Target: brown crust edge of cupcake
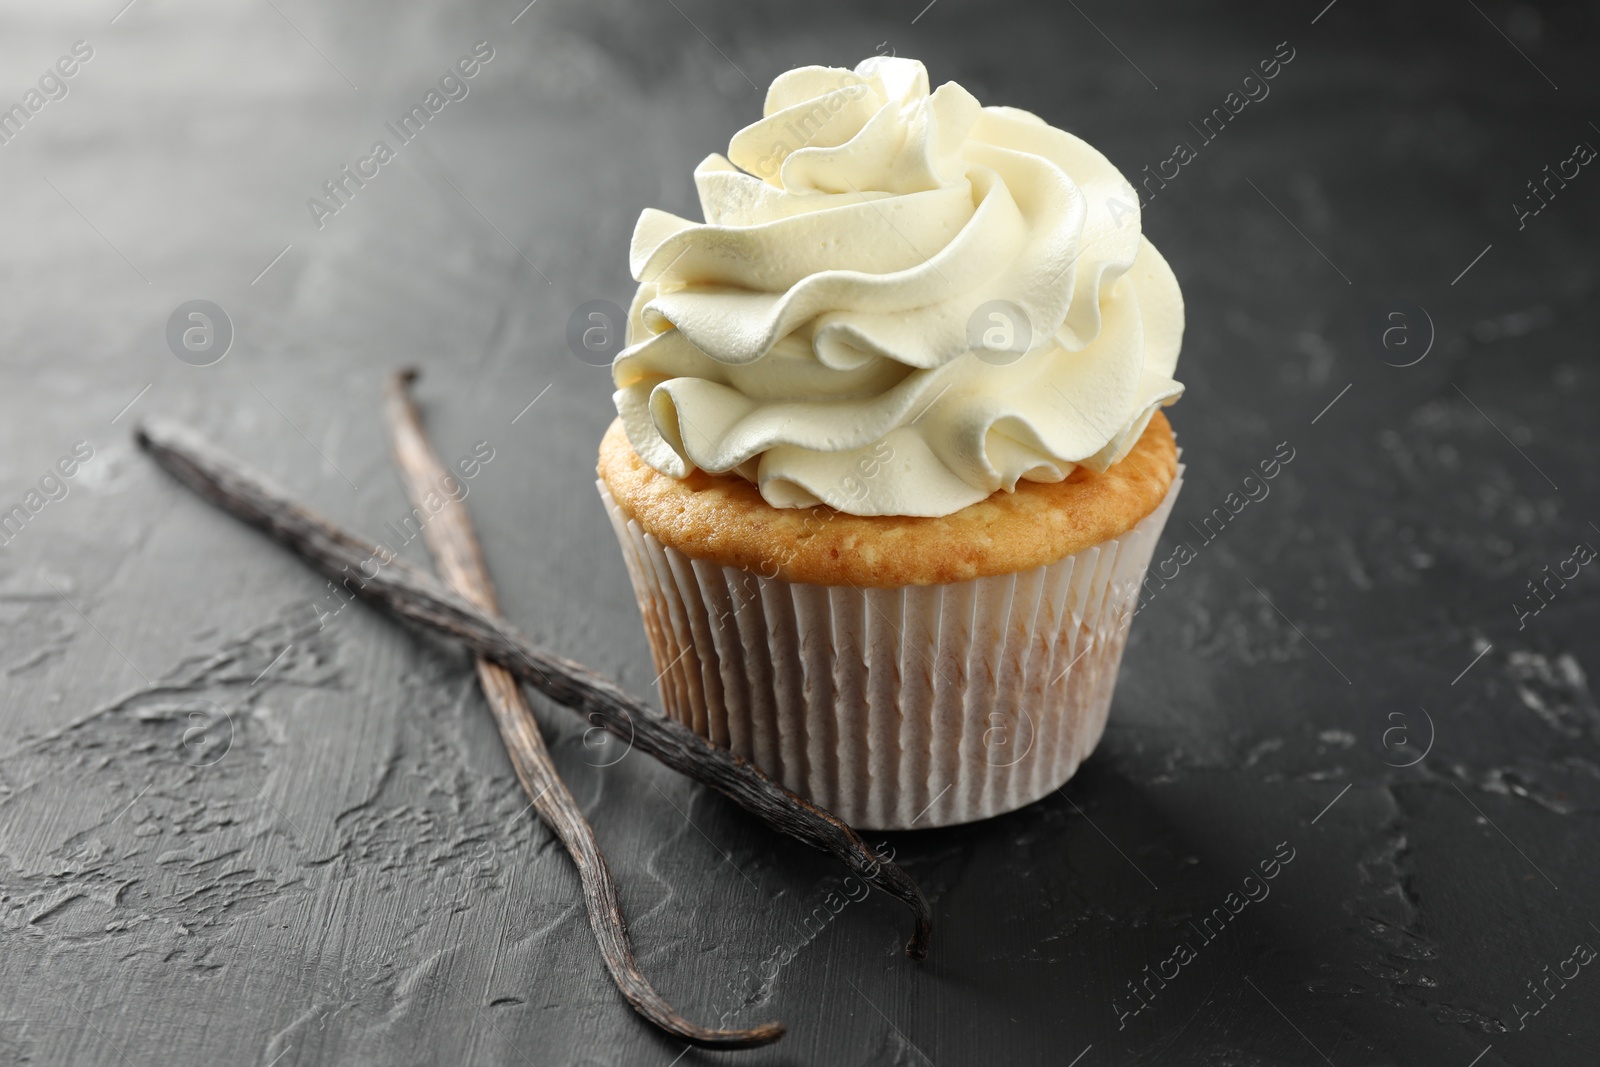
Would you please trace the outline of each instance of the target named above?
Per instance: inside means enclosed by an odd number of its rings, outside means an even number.
[[[1158,409],[1128,455],[1101,474],[1080,466],[1060,483],[1020,482],[1015,492],[998,491],[979,503],[943,517],[854,516],[821,506],[809,509],[778,509],[765,502],[754,484],[736,476],[697,471],[682,480],[656,472],[635,454],[619,419],[612,422],[600,445],[598,473],[622,511],[663,543],[689,556],[795,583],[884,588],[951,583],[1028,570],[1052,563],[1123,534],[1159,506],[1177,471],[1177,447],[1169,422]]]

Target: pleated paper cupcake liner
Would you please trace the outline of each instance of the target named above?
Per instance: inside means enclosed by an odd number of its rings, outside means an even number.
[[[628,566],[659,676],[665,713],[860,829],[912,829],[965,823],[1021,808],[1064,784],[1094,748],[1103,732],[1140,585],[1183,479],[1183,465],[1158,508],[1122,535],[1043,567],[957,583],[884,589],[798,584],[690,557],[665,545],[622,512],[602,481],[598,483]]]

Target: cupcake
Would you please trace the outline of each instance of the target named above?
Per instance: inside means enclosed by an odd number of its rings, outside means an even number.
[[[1162,410],[1183,392],[1173,376],[1183,330],[1182,296],[1170,268],[1141,233],[1138,194],[1096,149],[1023,110],[984,106],[953,81],[930,91],[925,67],[908,59],[874,58],[851,70],[808,66],[779,75],[767,94],[763,119],[733,135],[727,156],[710,155],[694,173],[705,223],[646,209],[633,232],[630,266],[640,285],[630,311],[628,344],[613,363],[617,417],[600,446],[599,484],[639,601],[666,713],[861,829],[920,828],[973,821],[1026,805],[1065,783],[1101,737],[1143,576],[1182,480],[1174,434]]]

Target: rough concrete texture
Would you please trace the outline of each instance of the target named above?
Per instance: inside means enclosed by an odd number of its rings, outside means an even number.
[[[1095,143],[1135,181],[1189,141],[1197,157],[1149,198],[1143,224],[1178,273],[1190,310],[1175,423],[1190,471],[1157,561],[1187,540],[1195,554],[1137,618],[1101,749],[1059,795],[985,824],[888,838],[937,906],[936,949],[923,966],[900,957],[905,917],[883,898],[826,909],[846,873],[642,757],[597,745],[580,719],[540,704],[556,760],[609,852],[646,973],[691,1018],[788,1022],[782,1044],[725,1058],[751,1064],[1589,1064],[1600,1041],[1600,972],[1568,961],[1580,941],[1597,948],[1600,564],[1529,600],[1581,541],[1600,547],[1593,345],[1600,179],[1583,170],[1530,216],[1527,184],[1599,136],[1592,9],[1551,5],[1063,5],[923,1],[866,12],[852,5],[568,4],[313,5],[55,3],[0,15],[0,104],[10,104],[80,38],[95,54],[0,152],[0,511],[82,440],[94,457],[0,549],[0,1062],[67,1064],[703,1064],[632,1017],[599,964],[567,858],[528,813],[462,654],[334,597],[285,553],[187,495],[131,448],[131,425],[155,413],[187,422],[353,527],[378,535],[408,512],[385,451],[379,389],[389,368],[416,362],[431,428],[447,461],[488,440],[495,451],[468,496],[509,617],[559,649],[647,693],[654,676],[629,586],[592,484],[593,450],[612,413],[607,375],[567,352],[567,317],[588,299],[628,303],[627,236],[645,205],[693,214],[692,166],[758,114],[765,85],[782,69],[896,49],[990,101],[1029,108]],[[465,99],[452,103],[319,230],[304,204],[480,39],[495,49]],[[163,333],[174,307],[199,297],[221,304],[237,331],[230,353],[208,368],[175,359]],[[1285,40],[1295,57],[1211,144],[1192,128]],[[1284,441],[1296,458],[1214,538],[1202,523]]]

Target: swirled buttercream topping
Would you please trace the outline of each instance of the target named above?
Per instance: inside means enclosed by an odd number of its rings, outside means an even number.
[[[1025,480],[1059,482],[1079,464],[1103,471],[1131,447],[1156,409],[1182,394],[1173,376],[1184,324],[1182,297],[1169,266],[1141,233],[1138,196],[1118,171],[1087,143],[1022,110],[982,106],[954,81],[930,92],[922,63],[889,57],[869,60],[853,70],[808,66],[779,75],[767,93],[763,119],[734,135],[727,156],[710,155],[694,172],[705,223],[648,208],[635,227],[629,264],[640,285],[630,312],[628,346],[614,361],[615,402],[636,453],[659,472],[681,478],[698,468],[745,477],[776,507],[822,504],[856,515],[945,516]]]

